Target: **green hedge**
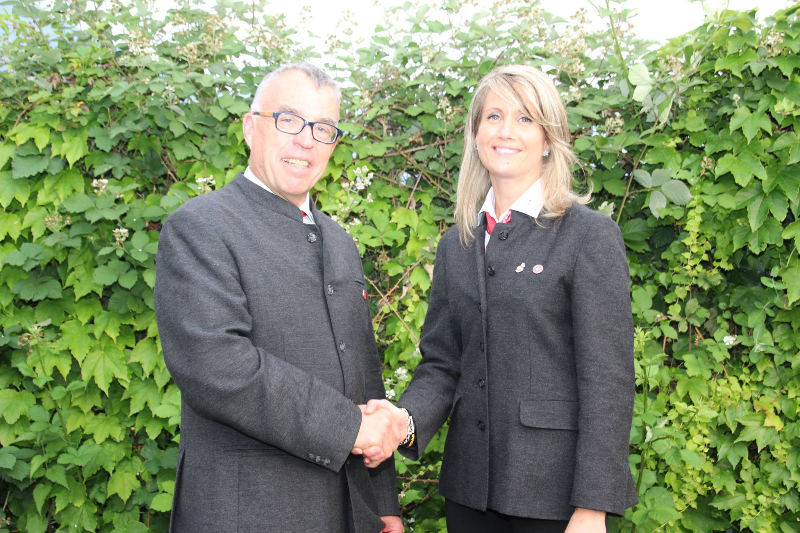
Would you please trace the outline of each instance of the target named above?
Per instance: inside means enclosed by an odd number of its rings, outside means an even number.
[[[225,185],[247,164],[240,123],[259,77],[273,66],[301,57],[322,57],[343,82],[343,128],[348,132],[313,195],[357,239],[364,262],[389,395],[402,393],[420,357],[417,347],[438,239],[451,224],[465,110],[478,79],[497,64],[523,61],[550,71],[560,84],[581,163],[576,180],[594,187],[594,207],[619,222],[629,251],[636,336],[637,395],[630,459],[642,503],[612,524],[612,531],[713,531],[800,532],[800,425],[797,417],[800,382],[800,175],[797,125],[800,112],[799,4],[759,23],[753,13],[726,11],[658,49],[633,37],[624,4],[606,2],[590,15],[607,23],[605,31],[591,32],[587,11],[564,21],[523,0],[508,0],[483,13],[461,0],[446,0],[436,12],[415,3],[389,9],[369,42],[355,42],[345,28],[326,50],[304,44],[282,18],[262,17],[259,3],[222,2],[210,13],[186,4],[158,21],[146,3],[109,2],[105,11],[84,0],[62,1],[46,12],[23,0],[8,0],[0,24],[0,206],[0,495],[5,531],[166,531],[174,486],[181,398],[163,363],[153,311],[154,260],[161,222],[185,200]],[[443,506],[436,483],[444,440],[435,439],[421,464],[397,460],[404,517],[414,532],[444,531]]]

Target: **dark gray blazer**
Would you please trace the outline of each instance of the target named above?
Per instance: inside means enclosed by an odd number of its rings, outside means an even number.
[[[165,221],[159,240],[155,300],[157,321],[167,367],[182,393],[181,441],[172,517],[174,532],[346,532],[350,505],[357,533],[376,533],[384,526],[379,516],[399,513],[394,465],[389,461],[376,470],[366,469],[359,458],[349,458],[362,419],[357,403],[385,397],[359,254],[349,235],[326,215],[313,208],[316,225],[304,225],[298,208],[252,183],[240,174],[232,183],[219,190],[188,201]]]
[[[420,346],[423,358],[399,403],[414,416],[419,446],[405,453],[416,459],[446,419],[450,419],[439,488],[444,497],[478,510],[489,508],[507,514],[530,518],[568,520],[576,506],[620,514],[638,501],[628,463],[629,437],[634,397],[633,336],[628,267],[621,232],[613,220],[575,203],[562,218],[553,221],[514,212],[510,224],[497,224],[485,254],[482,226],[472,246],[463,248],[455,226],[439,242],[429,305]]]

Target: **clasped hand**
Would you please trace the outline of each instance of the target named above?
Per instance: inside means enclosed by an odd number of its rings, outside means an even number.
[[[362,413],[362,422],[353,448],[351,452],[356,455],[363,455],[366,467],[374,468],[390,457],[407,435],[408,423],[405,413],[386,400],[371,400],[365,405],[358,405]]]

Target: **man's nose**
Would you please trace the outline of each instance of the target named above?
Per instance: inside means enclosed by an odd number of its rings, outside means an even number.
[[[307,124],[299,133],[295,135],[295,143],[305,148],[311,148],[317,141],[313,137],[312,132],[311,125]]]

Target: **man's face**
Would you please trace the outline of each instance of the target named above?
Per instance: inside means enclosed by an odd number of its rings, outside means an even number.
[[[275,193],[298,207],[303,207],[306,195],[323,174],[335,144],[324,144],[313,139],[310,126],[305,127],[297,136],[278,131],[271,113],[282,110],[293,113],[309,121],[329,122],[335,125],[338,119],[338,103],[334,90],[328,87],[319,88],[303,71],[288,71],[273,79],[267,87],[256,107],[264,116],[258,116],[248,113],[243,118],[243,128],[245,139],[251,150],[249,165],[254,174]]]

